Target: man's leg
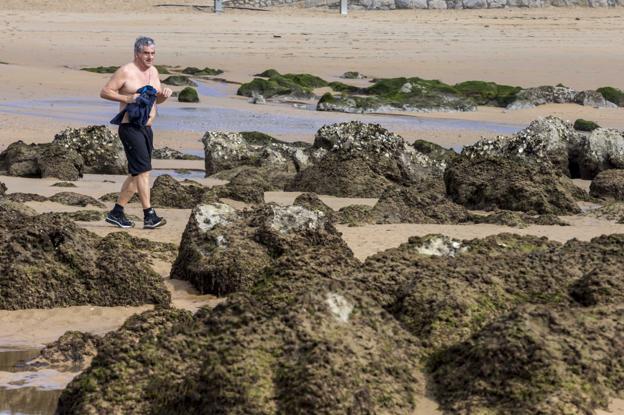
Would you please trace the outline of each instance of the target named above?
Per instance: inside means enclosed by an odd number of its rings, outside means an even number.
[[[143,209],[148,209],[151,207],[150,196],[150,187],[149,183],[150,171],[145,172],[141,173],[134,177],[134,183],[136,188],[138,192],[139,198],[142,205]]]
[[[133,196],[137,191],[136,181],[134,176],[129,175],[125,180],[122,185],[121,191],[120,191],[117,203],[123,207],[130,201]]]

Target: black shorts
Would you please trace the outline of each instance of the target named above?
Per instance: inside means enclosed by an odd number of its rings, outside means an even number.
[[[147,126],[141,126],[125,123],[119,126],[118,132],[125,151],[128,163],[128,171],[133,176],[152,170],[151,161],[151,156],[153,148],[153,133],[151,127]]]

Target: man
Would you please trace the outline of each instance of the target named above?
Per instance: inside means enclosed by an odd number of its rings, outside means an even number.
[[[156,214],[150,203],[150,186],[151,156],[153,148],[153,135],[151,127],[156,115],[156,104],[162,103],[171,96],[172,91],[168,88],[161,88],[158,71],[153,65],[155,57],[155,42],[149,37],[138,37],[134,45],[134,60],[120,67],[102,89],[100,93],[101,98],[118,102],[120,103],[120,113],[110,122],[119,125],[119,133],[128,161],[129,176],[124,181],[117,202],[106,218],[107,222],[122,228],[131,228],[135,224],[124,215],[124,207],[137,191],[144,211],[144,228],[153,229],[164,225],[167,221]]]

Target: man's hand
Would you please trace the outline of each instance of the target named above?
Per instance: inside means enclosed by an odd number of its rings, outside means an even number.
[[[171,96],[172,92],[173,91],[169,88],[164,87],[161,91],[158,92],[157,97],[160,102],[164,101],[165,100]]]

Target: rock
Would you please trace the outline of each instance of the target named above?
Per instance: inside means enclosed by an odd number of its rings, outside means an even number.
[[[83,176],[84,164],[84,159],[78,151],[72,148],[67,149],[66,147],[54,143],[43,146],[37,160],[38,167],[40,172],[40,177],[44,178],[49,177],[55,177],[64,180],[77,180]]]
[[[253,91],[252,96],[249,102],[253,104],[266,104],[266,100],[264,96],[260,94],[254,93]]]
[[[329,219],[333,219],[335,213],[333,209],[328,206],[319,198],[317,194],[313,193],[303,193],[296,197],[293,203],[294,206],[300,206],[310,211],[317,211],[322,213],[325,217]]]
[[[33,209],[26,205],[22,203],[13,201],[7,198],[0,197],[0,211],[7,215],[14,215],[17,220],[23,216],[36,216],[38,213]]]
[[[594,130],[588,135],[582,137],[578,148],[573,156],[573,163],[578,172],[578,177],[585,179],[593,179],[599,172],[610,169],[620,169],[624,168],[624,137],[621,131],[611,129],[599,128]]]
[[[487,4],[486,0],[463,0],[463,8],[468,9],[476,9],[487,8]]]
[[[600,127],[598,124],[592,121],[581,119],[577,119],[574,123],[574,129],[578,131],[590,132]]]
[[[370,213],[374,223],[384,223],[388,224],[401,223],[419,223],[452,224],[466,221],[468,214],[467,210],[462,206],[454,203],[446,197],[443,185],[439,185],[440,189],[436,190],[434,185],[426,182],[418,186],[402,187],[390,187],[380,196],[379,200]]]
[[[5,170],[8,175],[23,177],[56,177],[63,180],[76,180],[83,175],[83,159],[76,151],[63,148],[55,144],[35,144],[27,145],[21,141],[18,141],[9,145],[6,150],[0,153],[0,170]]]
[[[516,94],[516,100],[508,106],[508,109],[518,109],[518,101],[523,107],[527,104],[535,106],[550,103],[570,103],[574,102],[577,92],[571,88],[561,85],[556,86],[543,86],[524,89]]]
[[[40,202],[44,202],[48,200],[48,198],[39,194],[15,192],[15,193],[6,194],[6,199],[9,200],[20,203],[24,203],[32,201]]]
[[[139,238],[133,238],[125,233],[114,232],[103,238],[79,227],[70,220],[54,214],[45,214],[29,217],[14,211],[0,210],[0,301],[0,309],[11,310],[33,308],[50,308],[83,305],[106,306],[118,306],[150,304],[169,305],[170,295],[161,278],[149,265],[149,252],[136,242]]]
[[[603,171],[596,175],[592,181],[590,187],[590,195],[594,197],[605,199],[612,199],[622,201],[624,201],[624,170],[618,169],[612,169]]]
[[[485,157],[473,158],[464,156],[452,162],[445,172],[445,180],[447,192],[452,200],[470,209],[481,209],[485,210],[502,209],[521,211],[534,214],[575,214],[581,212],[574,199],[575,192],[574,185],[567,177],[563,176],[548,164],[541,164],[521,159]]]
[[[241,166],[228,170],[224,170],[212,176],[212,177],[223,180],[228,180],[230,185],[235,185],[254,186],[264,191],[283,191],[286,186],[293,178],[296,173],[285,171],[273,170],[265,167],[257,168],[246,166]]]
[[[586,307],[611,304],[624,303],[624,280],[621,273],[617,267],[609,264],[605,264],[600,266],[584,275],[571,286],[570,293],[571,297],[580,304]]]
[[[192,75],[197,76],[214,76],[222,74],[224,71],[220,69],[216,69],[207,67],[201,69],[194,67],[187,67],[181,72],[184,74]]]
[[[57,187],[77,187],[74,183],[68,182],[57,182],[53,184],[50,186]]]
[[[67,149],[72,149],[82,156],[84,163],[84,172],[95,174],[115,174],[124,175],[128,174],[126,156],[120,140],[117,135],[105,126],[91,126],[84,128],[68,128],[55,135],[53,142],[61,145]]]
[[[379,197],[385,189],[393,184],[407,185],[423,178],[440,176],[446,163],[436,161],[417,151],[396,134],[392,133],[376,124],[365,124],[354,121],[345,123],[324,126],[317,132],[313,148],[323,154],[315,164],[299,172],[287,189],[293,191],[312,192],[343,197]]]
[[[86,207],[87,205],[91,205],[102,208],[106,207],[103,203],[89,196],[84,195],[73,192],[61,192],[57,193],[48,199],[50,201],[67,205],[74,206]]]
[[[120,193],[116,192],[110,192],[112,193],[107,193],[98,198],[102,201],[105,202],[111,202],[116,203],[118,199]],[[129,203],[140,203],[138,196],[139,195],[135,193],[130,200]]]
[[[101,337],[89,333],[85,333],[78,331],[67,331],[58,340],[46,345],[37,357],[26,362],[25,366],[31,369],[54,369],[60,371],[82,371],[86,369],[90,366],[92,359],[96,356],[98,347],[102,341]]]
[[[350,205],[339,209],[337,214],[338,220],[337,218],[338,223],[343,224],[347,224],[351,226],[357,226],[362,224],[371,223],[373,222],[373,218],[371,212],[373,207],[366,205]]]
[[[563,226],[569,226],[569,223],[563,221],[556,216],[551,214],[534,216],[522,213],[504,210],[500,210],[488,215],[481,215],[471,214],[467,219],[467,221],[477,224],[494,224],[521,228],[525,228],[531,225],[546,225],[550,226],[554,225]]]
[[[186,87],[178,93],[178,101],[181,102],[191,103],[195,103],[199,102],[199,97],[196,89],[192,87]]]
[[[610,87],[604,87],[596,89],[606,100],[619,106],[624,106],[624,92],[618,88]]]
[[[162,83],[167,85],[178,86],[184,86],[197,87],[197,84],[193,81],[189,79],[189,77],[182,75],[172,75],[163,80]]]
[[[309,162],[309,145],[301,143],[286,143],[264,134],[252,132],[248,133],[237,133],[207,132],[202,139],[205,151],[205,163],[206,177],[218,172],[242,166],[263,167],[273,170],[295,172],[302,168],[306,167]]]
[[[5,184],[1,182],[0,183],[0,197],[4,196],[6,192],[7,188]]]
[[[471,338],[444,351],[430,363],[433,391],[442,408],[450,413],[547,413],[551,414],[576,413],[593,413],[597,406],[607,408],[609,397],[619,393],[618,376],[623,370],[624,355],[621,347],[622,309],[595,310],[591,309],[553,309],[542,306],[530,306],[521,308],[500,318],[477,333]]]
[[[582,91],[576,94],[574,101],[578,104],[586,106],[590,106],[596,108],[616,108],[617,105],[605,99],[602,94],[596,91],[592,90],[585,90],[587,91]]]
[[[172,177],[168,175],[160,175],[155,180],[151,190],[151,202],[154,207],[166,208],[191,209],[196,205],[201,202],[202,197],[207,189],[198,183],[189,181],[186,185],[182,184]]]
[[[340,77],[344,79],[366,79],[366,76],[356,71],[346,71],[348,72],[344,72]],[[401,8],[398,5],[397,3],[397,8]]]
[[[236,183],[229,182],[227,185],[215,187],[214,189],[218,198],[225,198],[252,204],[264,204],[264,193],[263,189],[253,185]]]
[[[283,256],[313,249],[331,250],[331,258],[342,255],[338,262],[353,261],[353,255],[339,235],[322,212],[308,210],[299,206],[281,207],[270,204],[251,210],[236,212],[227,205],[216,203],[209,205],[198,205],[193,211],[183,235],[178,255],[171,272],[171,277],[190,281],[200,292],[218,295],[225,295],[233,292],[250,289],[262,275],[275,267],[278,259]]]
[[[177,150],[167,147],[156,149],[152,152],[152,157],[155,159],[167,159],[188,160],[201,160],[201,157],[189,154],[183,153]]]
[[[95,210],[81,210],[73,212],[63,212],[58,214],[63,216],[75,221],[90,222],[104,220],[105,216],[106,216],[106,212]]]
[[[570,170],[571,153],[575,151],[582,138],[574,129],[571,124],[556,117],[549,116],[544,118],[540,118],[532,122],[528,127],[509,137],[498,137],[494,140],[488,139],[482,139],[473,145],[463,147],[462,154],[471,158],[475,157],[488,156],[511,158],[520,158],[534,161],[538,163],[551,163],[564,174],[575,177]]]

